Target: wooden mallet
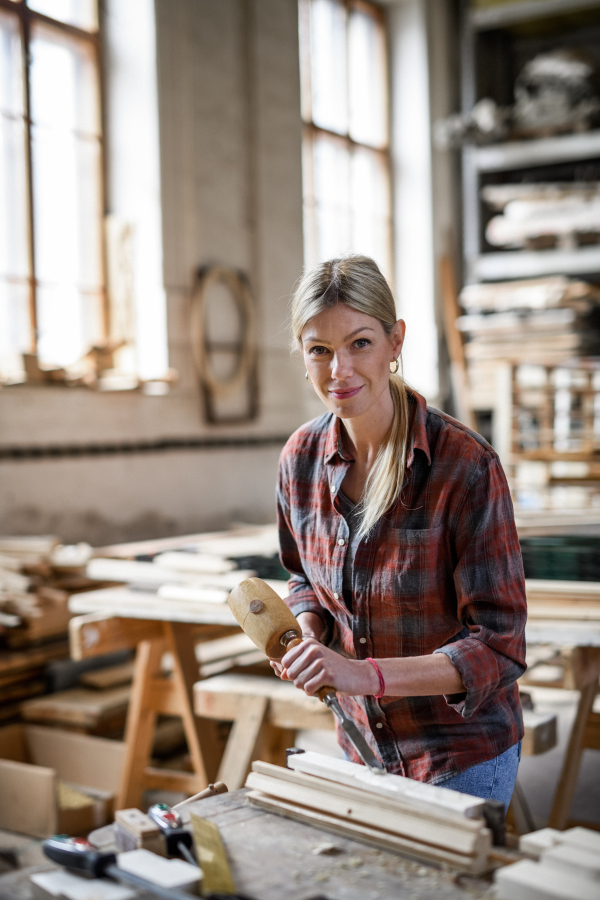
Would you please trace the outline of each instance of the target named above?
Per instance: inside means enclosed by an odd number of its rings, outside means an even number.
[[[286,652],[302,642],[302,632],[300,624],[280,596],[267,584],[261,579],[254,577],[242,581],[229,595],[228,604],[240,626],[257,647],[271,660],[280,661]],[[382,764],[376,757],[354,722],[346,717],[340,705],[334,688],[330,686],[322,686],[316,695],[333,711],[341,726],[356,748],[366,765],[379,771],[384,771]]]

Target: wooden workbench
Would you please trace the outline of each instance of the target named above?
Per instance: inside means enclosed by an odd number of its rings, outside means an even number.
[[[220,760],[219,745],[215,721],[197,719],[193,711],[193,684],[199,680],[199,668],[195,653],[196,643],[226,636],[241,631],[227,605],[165,601],[152,594],[123,587],[94,591],[73,596],[68,604],[72,613],[84,613],[70,621],[71,657],[82,659],[127,648],[136,648],[134,677],[125,735],[126,749],[116,808],[140,807],[144,789],[157,788],[194,794],[214,781]],[[181,716],[194,771],[190,773],[171,772],[149,766],[156,719],[159,714]],[[161,662],[165,651],[173,657],[173,674],[166,678],[161,671]]]
[[[444,870],[351,840],[339,837],[305,824],[259,810],[245,802],[245,789],[192,804],[187,809],[214,821],[218,826],[228,854],[237,891],[255,900],[305,900],[318,897],[339,900],[432,900],[480,900],[489,895],[491,880],[460,875],[454,870]],[[26,872],[0,878],[0,900],[33,900]],[[334,843],[336,850],[333,854],[316,854],[315,850],[325,843]]]

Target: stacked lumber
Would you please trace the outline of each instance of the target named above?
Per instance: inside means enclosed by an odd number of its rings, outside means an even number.
[[[290,755],[287,769],[256,761],[246,783],[249,802],[266,810],[299,820],[330,831],[425,861],[449,865],[462,871],[478,874],[491,870],[496,864],[492,855],[492,833],[487,822],[498,821],[498,804],[446,789],[425,784],[395,775],[374,773],[363,766],[311,752]]]
[[[492,409],[496,405],[497,376],[498,364],[506,360],[516,364],[555,365],[577,358],[600,356],[600,290],[584,281],[570,281],[562,275],[531,280],[467,285],[460,294],[460,301],[467,314],[458,318],[456,324],[467,340],[464,349],[475,408]]]
[[[63,546],[55,536],[0,536],[0,723],[19,717],[21,702],[42,695],[47,690],[46,671],[49,663],[69,658],[67,635],[69,618],[68,599],[74,591],[88,590],[98,585],[85,577],[83,568],[91,553],[89,545]]]
[[[520,840],[520,850],[527,858],[499,869],[495,874],[495,897],[500,900],[597,900],[600,895],[600,834],[589,829],[576,827],[562,832],[549,828],[523,836]]]
[[[67,602],[71,594],[96,588],[99,584],[85,576],[85,565],[93,550],[86,544],[71,546],[61,545],[55,536],[33,537],[0,537],[0,647],[23,648],[66,637],[70,615]]]
[[[492,217],[486,226],[486,239],[491,246],[532,250],[571,249],[580,246],[600,243],[600,182],[572,183],[546,183],[489,185],[482,190],[483,200],[498,214]]]
[[[62,639],[39,646],[18,651],[0,650],[0,724],[19,717],[21,701],[43,694],[46,688],[45,672],[48,664],[56,660],[68,658],[69,650],[67,639]]]

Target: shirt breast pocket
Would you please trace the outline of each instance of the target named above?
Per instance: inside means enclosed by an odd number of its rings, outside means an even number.
[[[380,548],[374,574],[380,583],[382,602],[406,608],[409,604],[419,604],[427,596],[437,589],[441,595],[445,592],[440,581],[446,578],[446,544],[443,524],[428,528],[419,529],[409,528],[389,528]]]

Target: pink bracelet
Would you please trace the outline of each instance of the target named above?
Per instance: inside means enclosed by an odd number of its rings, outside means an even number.
[[[372,664],[376,671],[379,679],[380,689],[378,694],[373,695],[375,699],[379,699],[384,696],[385,692],[385,682],[383,676],[379,667],[375,661],[371,658],[366,658],[366,660]]]

